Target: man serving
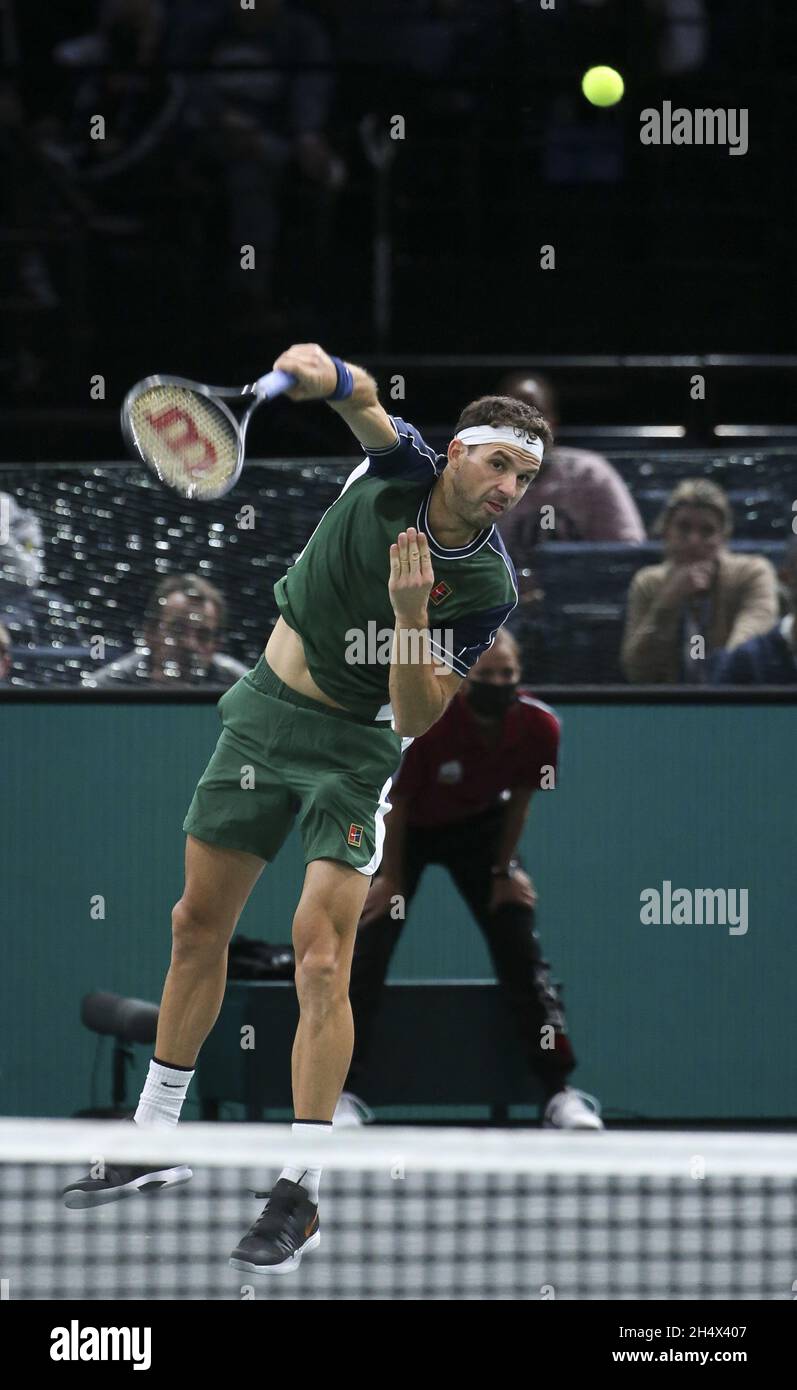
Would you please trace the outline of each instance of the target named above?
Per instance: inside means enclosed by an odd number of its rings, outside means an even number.
[[[493,523],[520,500],[539,469],[551,430],[537,409],[506,397],[483,397],[464,408],[445,456],[435,454],[412,425],[385,413],[369,373],[308,344],[290,347],[273,365],[295,376],[294,401],[326,400],[346,422],[367,455],[322,518],[296,561],[274,588],[280,614],[259,663],[218,701],[224,729],[186,815],[186,882],[172,917],[172,957],[163,992],[155,1051],[134,1120],[141,1125],[176,1126],[200,1049],[219,1013],[225,984],[227,947],[244,906],[266,863],[273,861],[296,819],[302,836],[306,873],[292,927],[300,1017],[292,1057],[295,1134],[327,1133],[352,1057],[353,1028],[348,986],[355,934],[372,876],[380,863],[390,785],[404,744],[433,726],[518,601],[514,569]],[[320,1168],[284,1168],[261,1216],[233,1253],[233,1265],[248,1272],[285,1272],[319,1243],[318,1198]],[[187,1181],[190,1169],[123,1169],[78,1182],[65,1191],[67,1206],[86,1206]],[[387,630],[390,642],[371,641]]]

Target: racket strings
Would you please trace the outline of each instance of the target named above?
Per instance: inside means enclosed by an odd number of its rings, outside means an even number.
[[[239,436],[235,423],[217,402],[182,386],[157,384],[142,392],[130,405],[129,416],[137,447],[164,483],[189,497],[216,496],[235,473],[239,456]]]

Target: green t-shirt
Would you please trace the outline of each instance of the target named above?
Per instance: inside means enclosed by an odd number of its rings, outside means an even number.
[[[400,532],[413,525],[428,537],[435,581],[428,603],[432,653],[463,678],[491,642],[517,603],[516,572],[494,525],[480,532],[468,545],[457,548],[442,547],[435,539],[428,524],[428,508],[433,486],[448,462],[426,444],[415,427],[393,416],[398,441],[386,449],[372,450],[348,478],[340,495],[324,514],[295,563],[275,585],[275,597],[283,618],[301,637],[310,674],[321,690],[341,705],[367,719],[391,719],[389,700],[390,654],[395,619],[388,591],[390,571],[389,548]]]

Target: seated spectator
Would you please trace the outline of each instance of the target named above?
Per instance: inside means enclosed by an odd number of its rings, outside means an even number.
[[[720,653],[713,667],[712,678],[717,684],[740,685],[744,684],[779,685],[797,684],[797,624],[794,619],[797,612],[797,536],[789,544],[781,575],[788,597],[790,611],[764,634],[750,639],[733,650]]]
[[[207,60],[212,71],[202,89],[197,89],[193,115],[196,138],[226,209],[228,253],[226,257],[225,288],[233,296],[246,324],[248,312],[268,307],[274,298],[276,256],[288,178],[298,171],[317,193],[337,191],[346,174],[327,139],[333,84],[330,46],[322,26],[308,13],[278,0],[258,0],[256,7],[242,9],[239,0],[228,0],[220,9],[218,26],[206,34]],[[241,249],[250,244],[255,248],[255,263],[241,274]]]
[[[0,623],[0,686],[9,684],[12,665],[11,638],[7,629]]]
[[[547,450],[539,476],[524,498],[500,526],[505,545],[517,564],[524,563],[531,549],[542,540],[640,543],[646,540],[644,524],[627,486],[611,464],[602,455],[581,449],[556,446]],[[549,422],[555,435],[559,420],[557,397],[552,384],[541,374],[516,372],[503,378],[497,388],[498,393],[522,400],[538,408]],[[553,508],[551,529],[546,523],[546,514],[540,515],[543,506]]]
[[[37,586],[42,582],[44,546],[41,523],[33,511],[23,508],[11,494],[0,492],[0,620],[11,632],[15,643],[29,641],[36,631],[36,600]]]
[[[674,489],[654,529],[663,538],[665,562],[639,570],[631,583],[620,664],[632,683],[702,683],[709,680],[709,660],[714,653],[733,649],[766,630],[775,622],[778,613],[776,575],[769,561],[757,556],[731,554],[726,545],[732,530],[731,505],[722,489],[705,479],[685,480]]]
[[[216,646],[226,623],[226,606],[219,590],[205,579],[194,575],[186,574],[165,578],[154,591],[145,612],[143,635],[145,641],[129,654],[107,665],[85,681],[87,688],[105,689],[142,683],[164,686],[197,685],[229,687],[245,673],[247,668],[235,659],[217,652]]]
[[[101,0],[95,30],[57,44],[52,55],[56,64],[75,76],[72,115],[62,156],[92,179],[100,179],[112,170],[122,172],[127,180],[140,164],[149,165],[168,128],[173,127],[180,103],[176,98],[182,86],[161,66],[165,12],[160,0]],[[100,140],[91,137],[90,116],[102,113],[106,122],[106,135]]]
[[[44,545],[41,523],[33,511],[23,508],[11,494],[0,492],[0,586],[24,592],[40,583],[43,575],[43,557]]]

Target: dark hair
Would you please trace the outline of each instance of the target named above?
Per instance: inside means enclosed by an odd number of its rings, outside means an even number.
[[[478,425],[508,426],[520,428],[542,440],[545,447],[552,445],[553,437],[551,427],[538,409],[518,399],[506,396],[488,395],[471,402],[463,409],[455,428],[455,433],[465,428]]]
[[[219,630],[225,629],[227,617],[226,605],[220,590],[214,585],[200,576],[189,574],[168,576],[159,583],[151,594],[145,611],[144,620],[145,627],[153,626],[160,620],[164,599],[175,593],[184,593],[186,597],[212,603],[216,607]]]

